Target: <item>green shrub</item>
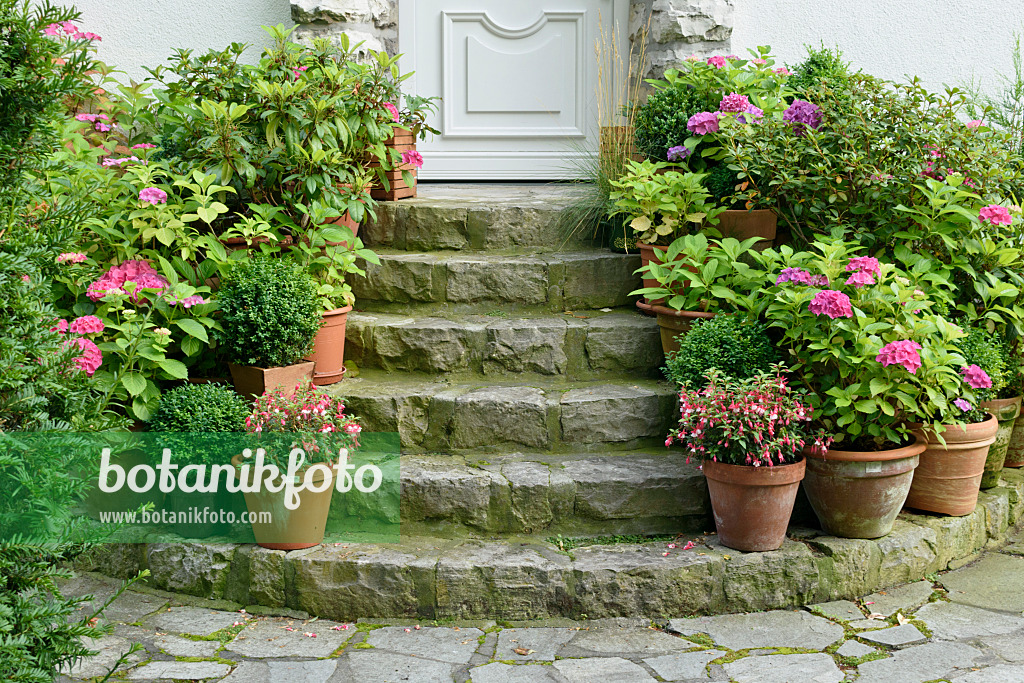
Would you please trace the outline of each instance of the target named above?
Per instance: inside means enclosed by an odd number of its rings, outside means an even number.
[[[679,352],[666,356],[666,365],[663,369],[668,379],[692,389],[700,389],[706,386],[705,373],[712,368],[718,369],[721,373],[737,379],[745,379],[766,371],[778,361],[775,348],[768,336],[764,325],[746,320],[738,316],[718,315],[713,318],[696,321],[691,330],[680,338]]]
[[[149,424],[149,431],[180,432],[244,432],[244,422],[250,411],[251,407],[247,401],[229,387],[213,383],[186,384],[163,394],[157,409]]]
[[[1007,345],[998,334],[990,332],[982,328],[973,327],[967,329],[967,336],[957,342],[957,346],[968,365],[974,364],[982,368],[992,380],[992,388],[975,390],[979,401],[995,400],[1009,383],[1011,378],[1010,365],[1006,362],[1010,357],[1010,351]]]
[[[666,161],[668,148],[681,145],[691,135],[687,128],[687,122],[692,115],[705,111],[717,111],[718,102],[709,102],[708,97],[687,85],[661,88],[651,93],[646,102],[637,109],[635,125],[635,137],[637,150],[653,161]]]
[[[739,181],[737,173],[725,165],[717,165],[709,168],[706,176],[703,181],[705,187],[718,204],[725,205],[729,208],[742,208],[743,202],[734,202],[735,189]]]
[[[809,91],[821,85],[826,85],[832,88],[838,88],[847,84],[851,75],[850,64],[842,59],[842,52],[837,49],[831,49],[823,46],[819,49],[815,49],[808,46],[807,50],[808,54],[807,58],[799,64],[790,68],[793,74],[788,80],[788,84],[797,94],[798,98],[804,98]]]
[[[229,362],[265,368],[287,366],[297,362],[311,351],[313,340],[322,323],[322,312],[315,282],[300,266],[281,259],[263,257],[241,263],[231,271],[222,284],[219,298],[223,331],[216,334]]]

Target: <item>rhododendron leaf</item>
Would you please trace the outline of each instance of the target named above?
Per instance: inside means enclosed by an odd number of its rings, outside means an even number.
[[[137,372],[130,372],[121,377],[121,382],[128,391],[131,396],[139,396],[146,387],[147,383],[144,377]]]

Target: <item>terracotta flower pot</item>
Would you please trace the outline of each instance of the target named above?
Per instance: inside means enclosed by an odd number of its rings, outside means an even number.
[[[1015,424],[1021,408],[1021,397],[980,402],[979,407],[993,414],[998,421],[998,429],[993,443],[990,448],[980,486],[982,490],[992,488],[998,485]]]
[[[257,544],[268,549],[291,550],[313,547],[322,543],[335,486],[333,482],[322,491],[314,491],[307,488],[299,493],[299,506],[293,510],[286,509],[283,491],[271,492],[262,487],[260,491],[243,493],[250,516],[257,516],[251,523]],[[312,488],[323,488],[326,475],[319,467],[311,480]],[[237,468],[243,464],[243,455],[235,455],[231,463]],[[308,469],[304,468],[295,474],[303,480]],[[269,522],[260,520],[260,513],[269,513]],[[251,480],[254,474],[251,467],[247,481]],[[329,466],[333,463],[324,463]]]
[[[300,382],[313,380],[314,362],[301,362],[289,366],[270,368],[229,364],[232,380],[236,391],[248,399],[254,399],[269,390],[280,388],[291,390]]]
[[[402,176],[402,170],[411,172],[415,180],[417,168],[411,164],[402,164],[393,170],[384,172],[391,189],[385,190],[383,186],[375,185],[371,190],[371,196],[378,201],[392,201],[400,199],[416,197],[417,191],[416,183],[411,187],[406,184]],[[415,151],[416,147],[416,134],[409,129],[396,128],[393,135],[385,141],[385,146],[398,152]],[[372,168],[378,167],[380,162],[374,161],[367,165]]]
[[[742,551],[753,552],[777,550],[784,541],[800,483],[805,474],[806,458],[795,463],[768,467],[756,467],[705,461],[702,467],[707,482],[718,535],[722,545]]]
[[[755,245],[755,249],[761,250],[771,247],[777,233],[777,216],[774,211],[767,209],[758,209],[756,210],[727,210],[718,215],[719,223],[716,227],[724,237],[732,237],[741,241],[754,237],[758,237],[762,240]]]
[[[1024,467],[1024,420],[1016,420],[1004,463],[1004,467],[1017,468]]]
[[[715,313],[696,311],[679,311],[659,305],[652,305],[651,309],[657,316],[663,351],[665,354],[678,351],[680,346],[678,337],[688,332],[695,320],[713,318]]]
[[[913,444],[897,449],[872,452],[843,451],[831,449],[824,456],[819,449],[806,447],[807,469],[803,485],[808,498],[824,530],[832,535],[848,538],[878,538],[890,532],[895,519],[906,500],[920,455],[925,449],[926,441],[916,436]]]
[[[640,254],[641,262],[641,266],[645,267],[653,262],[659,264],[664,263],[663,256],[668,247],[666,246],[638,243],[637,246]],[[651,315],[657,315],[649,308],[653,305],[659,305],[664,303],[664,299],[650,300],[645,297],[643,301],[638,301],[637,305],[644,314]],[[644,277],[642,280],[644,288],[660,286],[655,279]]]
[[[312,353],[305,359],[314,362],[313,383],[318,386],[334,384],[342,379],[345,371],[344,364],[344,351],[347,314],[353,309],[350,305],[323,313],[323,323],[315,338]]]
[[[919,431],[919,437],[926,440],[926,447],[920,456],[920,462],[914,476],[906,506],[915,509],[957,516],[969,515],[975,508],[990,446],[995,441],[999,423],[991,414],[989,419],[980,423],[969,424],[962,428],[949,426],[942,434],[945,446],[931,432]]]

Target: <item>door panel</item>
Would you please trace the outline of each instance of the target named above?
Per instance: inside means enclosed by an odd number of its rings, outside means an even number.
[[[426,160],[419,176],[424,179],[547,179],[571,177],[579,172],[573,161],[596,149],[595,97],[597,72],[594,48],[602,24],[607,35],[614,20],[625,26],[627,2],[618,0],[401,0],[399,12],[402,68],[416,73],[407,83],[411,93],[443,96],[437,117],[430,123],[442,133],[417,145]]]

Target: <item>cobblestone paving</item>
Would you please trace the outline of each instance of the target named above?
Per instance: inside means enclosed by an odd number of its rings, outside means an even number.
[[[566,620],[516,624],[485,622],[440,625],[426,622],[338,623],[298,613],[256,614],[217,603],[147,591],[126,593],[113,604],[109,617],[117,624],[115,634],[91,643],[100,654],[79,664],[63,681],[99,678],[133,642],[145,646],[111,680],[124,681],[198,680],[231,683],[393,683],[535,683],[643,683],[655,681],[762,683],[919,683],[939,681],[954,683],[1024,683],[1024,533],[1001,551],[988,553],[970,565],[923,581],[866,596],[857,602],[841,601],[809,606],[802,610],[663,620],[619,619],[574,622]],[[96,575],[82,575],[67,588],[70,593],[110,595],[113,583]]]

